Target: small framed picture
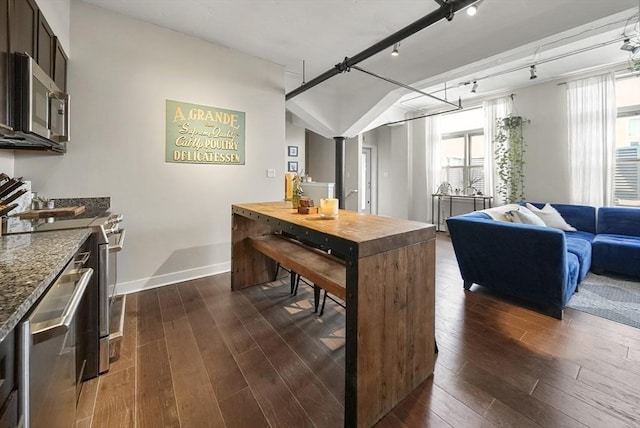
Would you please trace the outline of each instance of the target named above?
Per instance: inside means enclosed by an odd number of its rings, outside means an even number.
[[[293,157],[297,157],[298,155],[298,147],[296,146],[288,146],[288,156]]]
[[[288,164],[288,172],[297,172],[298,170],[298,162],[296,161],[289,161]]]

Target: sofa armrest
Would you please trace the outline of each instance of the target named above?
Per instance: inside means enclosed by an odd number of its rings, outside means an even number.
[[[446,219],[463,280],[467,283],[474,283],[530,301],[561,309],[566,301],[564,292],[568,279],[567,246],[564,233],[559,230],[545,227],[496,221],[463,215]]]

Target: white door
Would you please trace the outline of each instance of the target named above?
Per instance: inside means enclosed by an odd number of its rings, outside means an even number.
[[[372,149],[369,147],[363,147],[361,155],[361,169],[360,176],[361,182],[359,186],[361,190],[360,199],[360,212],[372,214],[372,168]]]

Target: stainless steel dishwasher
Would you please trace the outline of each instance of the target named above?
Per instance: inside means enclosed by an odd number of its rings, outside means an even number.
[[[51,285],[27,319],[20,325],[21,349],[21,366],[20,387],[21,407],[24,428],[72,428],[75,422],[76,402],[80,385],[77,364],[77,348],[82,336],[81,325],[79,321],[84,295],[93,272],[91,268],[78,269],[72,260],[55,282]]]

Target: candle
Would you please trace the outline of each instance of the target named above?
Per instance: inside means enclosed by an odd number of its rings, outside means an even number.
[[[338,199],[334,198],[320,198],[320,216],[327,218],[334,218],[338,216],[339,203]]]

